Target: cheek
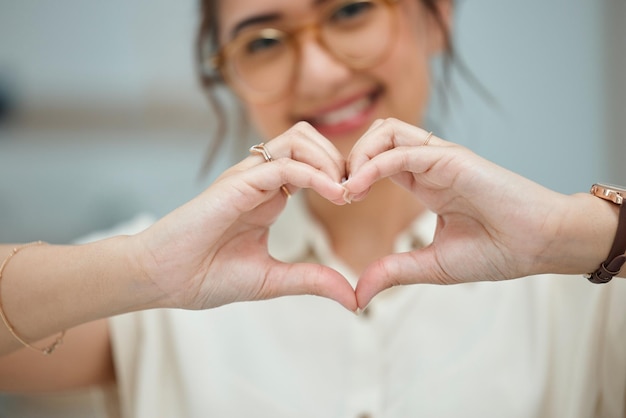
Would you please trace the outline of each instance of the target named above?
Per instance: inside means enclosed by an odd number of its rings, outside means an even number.
[[[404,63],[405,64],[394,79],[393,97],[395,110],[399,113],[397,117],[409,123],[420,123],[428,103],[430,88],[430,82],[428,61],[414,59]]]
[[[420,122],[427,105],[430,89],[430,58],[423,28],[415,17],[405,17],[399,24],[398,40],[391,52],[389,57],[384,66],[381,66],[379,73],[386,81],[388,98],[393,116],[412,124]]]

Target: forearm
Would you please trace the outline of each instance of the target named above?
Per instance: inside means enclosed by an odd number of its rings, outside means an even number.
[[[120,236],[90,244],[75,246],[39,245],[22,249],[9,260],[4,269],[0,283],[0,298],[5,316],[21,338],[34,345],[40,339],[80,324],[125,312],[156,306],[156,293],[149,283],[142,281],[142,272],[134,260],[133,241],[128,237]],[[5,324],[0,324],[0,354],[5,354],[23,346],[11,334]],[[1,245],[0,253],[2,259],[11,252],[15,245]]]

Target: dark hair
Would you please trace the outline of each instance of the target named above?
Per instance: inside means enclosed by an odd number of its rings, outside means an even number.
[[[219,48],[219,41],[218,36],[219,30],[217,18],[218,13],[217,6],[218,0],[200,0],[200,21],[196,41],[196,67],[199,78],[208,100],[216,116],[216,125],[213,138],[202,168],[203,174],[207,171],[215,155],[222,145],[227,133],[228,122],[224,104],[217,93],[218,87],[223,85],[223,80],[220,74],[208,68],[207,61]],[[452,63],[456,61],[451,34],[444,18],[441,14],[438,5],[439,0],[418,0],[433,17],[443,33],[445,46],[444,63],[444,83],[447,84],[449,79],[449,69]]]

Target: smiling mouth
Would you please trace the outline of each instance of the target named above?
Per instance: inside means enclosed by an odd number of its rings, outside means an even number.
[[[339,108],[321,113],[313,117],[308,118],[307,121],[314,126],[325,127],[335,126],[351,122],[362,117],[365,112],[372,107],[378,97],[380,96],[381,90],[377,88],[377,90],[345,105]]]

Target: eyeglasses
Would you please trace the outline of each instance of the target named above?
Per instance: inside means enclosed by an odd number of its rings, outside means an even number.
[[[312,31],[317,42],[323,47],[336,59],[352,69],[360,70],[370,68],[378,63],[385,57],[395,33],[395,14],[392,7],[399,0],[332,0],[325,3],[316,20],[308,24],[295,28],[280,29],[271,27],[258,29],[243,30],[231,41],[221,48],[219,52],[210,58],[210,65],[222,74],[225,80],[239,94],[247,100],[258,102],[268,102],[277,99],[286,93],[295,81],[300,63],[300,44],[298,40],[304,32]]]

